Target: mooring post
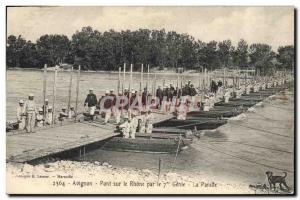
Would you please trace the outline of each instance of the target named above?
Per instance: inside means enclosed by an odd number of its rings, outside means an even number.
[[[120,81],[121,71],[121,67],[119,67],[118,78],[118,82],[117,89],[119,95],[120,89]]]
[[[124,63],[123,66],[123,74],[122,89],[122,100],[123,102],[124,100],[124,91],[125,87],[124,89],[125,85],[126,71],[126,63]],[[123,104],[124,102],[122,103],[121,112],[123,115]]]
[[[141,64],[141,68],[140,81],[140,93],[142,93],[142,89],[143,90],[142,88],[143,76],[143,64]]]
[[[47,64],[45,64],[44,66],[44,70],[43,85],[43,106],[44,104],[43,109],[43,119],[47,118],[46,117],[46,104],[45,106],[46,98],[46,91],[47,75]],[[45,119],[43,122],[43,125],[45,125]]]
[[[73,65],[71,68],[70,81],[69,86],[68,101],[68,113],[69,113],[71,101],[71,97],[72,83],[73,69]]]
[[[148,63],[147,68],[147,76],[146,91],[146,110],[147,108],[148,100],[148,96],[149,92],[148,94],[149,88],[149,81],[150,67]]]
[[[54,77],[53,92],[53,96],[52,111],[52,124],[54,124],[55,120],[55,111],[56,95],[56,82],[58,69],[57,66],[55,66],[54,71]]]
[[[78,68],[77,77],[76,92],[76,96],[75,111],[75,123],[77,119],[78,109],[78,101],[79,91],[80,77],[80,73],[81,67],[79,64]]]
[[[157,75],[155,72],[154,77],[154,84],[153,82],[154,88],[152,97],[155,97],[156,89],[156,84],[157,76],[155,75]]]

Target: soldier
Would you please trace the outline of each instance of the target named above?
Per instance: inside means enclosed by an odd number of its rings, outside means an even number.
[[[160,85],[158,85],[158,89],[156,91],[156,96],[159,100],[159,105],[157,106],[161,106],[162,105],[163,97],[163,90],[162,90]]]
[[[250,94],[251,88],[252,87],[250,83],[249,82],[246,86],[246,94]]]
[[[38,112],[36,116],[36,126],[39,127],[43,127],[44,123],[43,108],[39,108]]]
[[[146,113],[146,132],[147,134],[151,134],[152,133],[153,125],[153,116],[150,110]]]
[[[224,98],[225,103],[228,103],[229,101],[230,96],[230,92],[227,88],[225,91]]]
[[[130,123],[128,117],[129,116],[124,116],[124,122],[118,127],[121,128],[121,132],[122,132],[124,138],[129,138],[130,128]]]
[[[203,101],[204,106],[203,107],[203,111],[205,111],[205,112],[210,110],[210,104],[209,95],[205,95],[204,98],[204,103]]]
[[[197,93],[196,89],[195,89],[193,84],[191,84],[190,87],[190,96],[195,96]]]
[[[43,114],[45,109],[45,115],[48,111],[49,104],[49,100],[47,99],[45,99],[45,105],[42,106],[43,112]]]
[[[24,102],[25,101],[21,100],[19,101],[19,105],[17,109],[17,113],[18,129],[20,130],[24,130],[26,123],[26,116],[25,111]]]
[[[187,107],[185,103],[185,99],[182,99],[179,104],[177,108],[177,119],[181,120],[185,120],[186,119],[186,115]]]
[[[107,123],[111,117],[113,104],[114,104],[114,97],[109,95],[111,94],[110,93],[107,89],[105,92],[105,96],[100,99],[99,102],[100,109],[103,109],[103,111],[105,114],[105,118],[104,122]]]
[[[90,121],[93,121],[94,119],[94,115],[97,102],[97,98],[95,94],[94,95],[93,90],[91,87],[89,90],[89,93],[86,98],[84,103],[84,107],[87,106],[88,106],[89,110]]]
[[[143,92],[142,95],[142,105],[144,109],[146,109],[147,101],[147,94],[148,96],[147,88],[145,87]]]
[[[209,96],[209,106],[211,110],[214,106],[215,102],[215,97],[214,93],[210,93]]]
[[[68,117],[68,112],[67,114],[66,109],[64,106],[59,114],[58,120],[62,122],[63,121]]]
[[[131,115],[130,126],[130,130],[129,137],[133,139],[135,139],[135,136],[138,125],[138,119],[135,115]]]
[[[47,125],[51,125],[53,122],[53,116],[52,107],[50,106],[49,105],[48,110],[46,116],[46,117],[45,121]]]
[[[31,132],[34,133],[35,119],[37,111],[34,100],[34,96],[33,94],[29,94],[28,97],[28,99],[25,104],[26,123],[26,132],[29,133]]]
[[[145,133],[146,125],[145,113],[146,112],[142,111],[140,116],[138,116],[138,129],[139,133]]]
[[[122,92],[119,92],[117,97],[116,98],[115,109],[115,113],[116,123],[119,124],[121,119],[122,107],[123,109],[122,102],[123,104]]]
[[[76,116],[75,109],[74,111],[74,106],[70,106],[70,109],[68,113],[68,119],[74,119]]]

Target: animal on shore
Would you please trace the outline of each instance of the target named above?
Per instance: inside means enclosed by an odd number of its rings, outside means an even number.
[[[266,174],[270,187],[271,191],[273,186],[274,191],[276,188],[276,184],[278,183],[280,187],[281,190],[283,190],[282,184],[283,186],[284,184],[284,186],[288,191],[289,189],[289,187],[287,186],[285,178],[287,177],[287,173],[285,172],[283,172],[284,176],[274,176],[273,173],[274,172],[268,171],[267,170]]]

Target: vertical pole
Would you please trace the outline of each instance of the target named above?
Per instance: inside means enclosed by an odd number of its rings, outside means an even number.
[[[43,119],[47,118],[46,117],[46,107],[45,103],[46,97],[46,90],[47,74],[47,64],[45,64],[44,66],[44,70],[43,85],[43,106],[44,104],[43,109]],[[45,125],[45,119],[43,122],[43,125]]]
[[[125,85],[126,71],[126,63],[124,63],[123,68],[123,94],[124,92],[125,87],[124,89]]]
[[[133,87],[132,86],[132,78],[133,68],[133,64],[131,64],[130,67],[130,82],[129,87],[131,91]]]
[[[161,158],[159,156],[159,160],[158,173],[158,182],[159,182],[161,171]]]
[[[73,65],[71,68],[70,80],[69,87],[68,102],[68,113],[70,109],[71,99],[72,84],[73,69]]]
[[[140,81],[140,92],[142,93],[143,88],[142,90],[143,75],[143,63],[141,66],[141,72],[140,76],[141,74]]]
[[[156,96],[155,95],[156,87],[156,79],[157,81],[156,72],[154,76],[153,89],[153,93],[152,97]]]
[[[208,88],[207,87],[207,79],[206,81],[207,77],[206,79],[207,73],[207,69],[205,67],[204,76],[204,89]]]
[[[131,89],[132,91],[132,76],[133,64],[131,64],[130,67],[130,76],[129,91],[129,117],[131,117],[130,107],[131,105],[131,101],[130,103],[132,95]]]
[[[123,68],[123,76],[122,91],[122,98],[123,102],[125,98],[124,95],[124,91],[125,87],[124,89],[125,85],[126,71],[126,63],[124,63]],[[123,107],[124,101],[122,104],[121,112],[123,115]]]
[[[147,68],[147,89],[148,91],[149,80],[150,72],[150,68],[148,63]]]
[[[198,85],[200,91],[201,81],[201,75],[199,71],[198,77],[199,75],[198,79],[199,77],[199,87]]]
[[[57,67],[55,67],[54,76],[53,92],[53,97],[52,110],[53,114],[52,112],[52,124],[54,124],[55,118],[55,110],[56,94],[56,85],[57,73],[57,69],[58,71]]]
[[[177,85],[176,89],[177,99],[179,96],[179,75],[177,75]]]
[[[146,107],[147,109],[148,99],[148,92],[149,82],[150,68],[149,63],[147,66],[147,78],[146,89],[147,87],[146,94]]]
[[[225,68],[224,66],[223,73],[223,84],[225,88]]]
[[[117,90],[119,94],[120,91],[120,85],[121,71],[121,67],[119,67],[118,78],[118,83]]]
[[[77,116],[78,114],[78,101],[79,91],[80,77],[80,73],[81,67],[80,65],[78,66],[77,77],[76,91],[76,95],[75,110],[75,123],[76,121]]]

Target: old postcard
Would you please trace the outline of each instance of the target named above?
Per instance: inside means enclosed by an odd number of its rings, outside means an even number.
[[[149,7],[51,6],[7,6],[6,41],[6,185],[8,194],[97,194],[102,195],[137,194],[234,195],[295,195],[295,190],[295,102],[294,7],[245,7],[155,6]]]

